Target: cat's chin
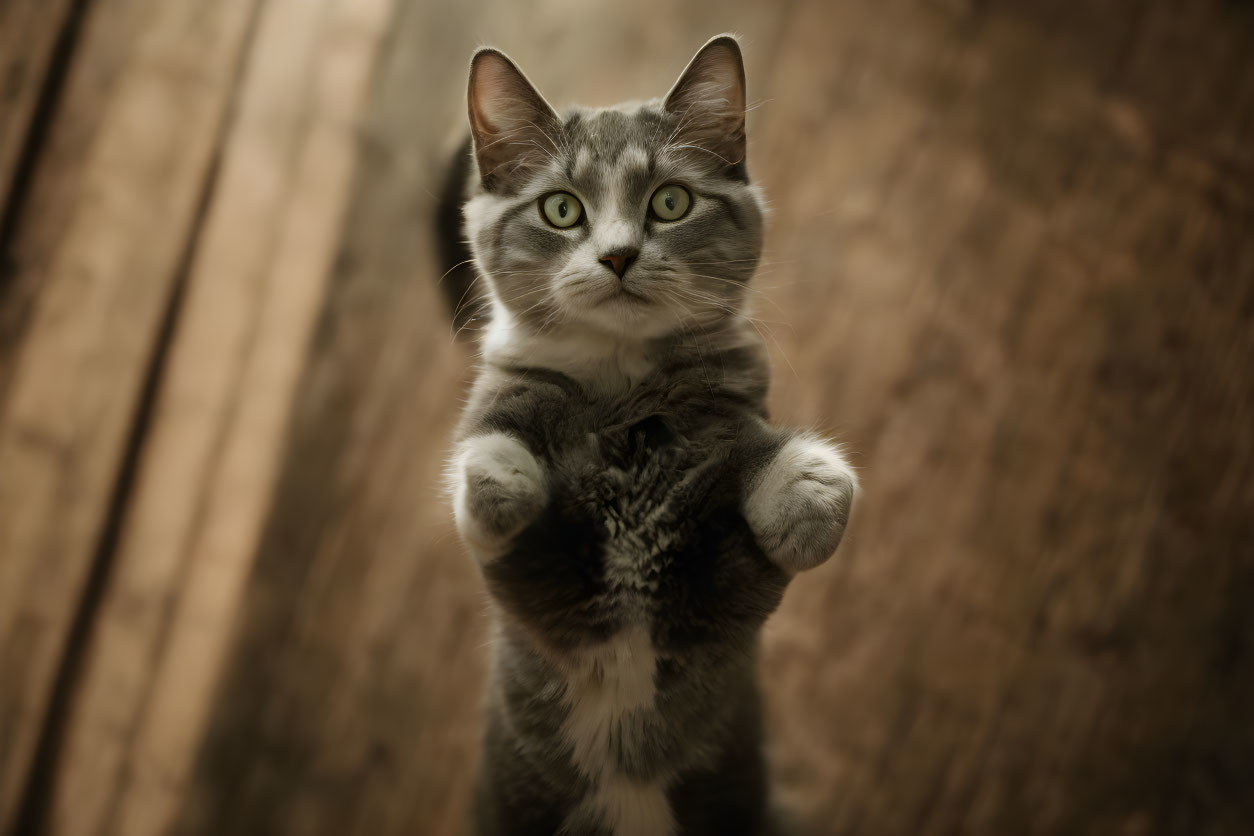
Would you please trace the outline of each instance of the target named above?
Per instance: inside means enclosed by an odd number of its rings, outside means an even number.
[[[648,291],[637,282],[624,282],[612,279],[607,280],[599,277],[592,279],[582,277],[564,284],[558,291],[559,298],[570,308],[581,310],[594,310],[603,308],[635,310],[642,307],[656,307],[659,303]]]
[[[614,297],[599,305],[583,306],[572,315],[571,320],[580,323],[585,327],[611,337],[631,341],[649,340],[667,335],[679,327],[679,322],[672,312],[655,303],[630,297]]]
[[[634,340],[650,339],[664,335],[678,327],[675,312],[643,291],[618,285],[600,288],[595,292],[584,292],[563,301],[567,322],[613,337]]]

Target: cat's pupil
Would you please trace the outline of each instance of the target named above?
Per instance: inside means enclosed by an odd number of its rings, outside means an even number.
[[[559,202],[557,209],[558,213],[560,217],[565,218],[568,213],[568,208],[565,200]]]
[[[674,210],[675,206],[675,199],[673,193],[667,193],[664,198],[664,202],[668,210]]]

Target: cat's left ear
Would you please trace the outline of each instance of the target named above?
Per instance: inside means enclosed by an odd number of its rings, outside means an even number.
[[[468,91],[468,112],[476,158],[484,186],[490,190],[499,185],[506,185],[530,168],[552,157],[557,151],[555,139],[561,131],[560,117],[514,63],[501,51],[483,47],[472,58]]]
[[[745,116],[746,88],[743,60],[738,42],[730,35],[720,35],[710,40],[698,51],[666,97],[664,103],[665,110],[677,116],[681,121],[678,135],[683,143],[713,154],[728,166],[743,162],[746,154]]]

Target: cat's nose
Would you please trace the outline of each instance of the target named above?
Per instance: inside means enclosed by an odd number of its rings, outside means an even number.
[[[599,260],[600,263],[610,269],[621,279],[624,275],[626,271],[639,255],[639,250],[635,249],[621,249],[616,251],[602,256]]]

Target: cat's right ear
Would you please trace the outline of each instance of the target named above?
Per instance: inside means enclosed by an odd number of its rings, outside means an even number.
[[[500,51],[483,47],[472,57],[468,94],[468,111],[475,153],[482,182],[489,191],[505,189],[523,173],[550,158],[557,150],[556,137],[561,129],[561,121],[554,110],[514,63]]]

